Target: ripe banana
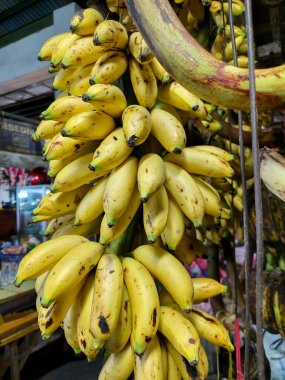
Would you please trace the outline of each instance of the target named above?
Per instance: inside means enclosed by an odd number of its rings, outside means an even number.
[[[149,342],[155,335],[157,331],[159,320],[159,300],[156,287],[153,278],[145,267],[140,263],[134,259],[125,256],[122,260],[123,271],[124,275],[124,280],[128,290],[131,302],[132,318],[132,330],[133,348],[136,355],[141,356],[143,355]]]
[[[185,228],[184,214],[173,197],[168,193],[169,206],[168,211],[167,221],[163,231],[161,235],[161,238],[163,242],[164,247],[169,251],[175,251],[178,245],[182,239],[184,234]]]
[[[151,194],[155,192],[164,182],[165,178],[165,169],[164,162],[158,154],[151,153],[145,155],[140,159],[139,164],[137,176],[138,186],[139,191],[142,202],[147,202]]]
[[[195,278],[191,281],[193,282],[194,292],[194,297],[193,302],[194,304],[198,304],[209,299],[227,291],[227,286],[221,284],[215,280],[210,278]]]
[[[172,152],[176,154],[180,154],[186,145],[186,134],[182,124],[177,118],[170,113],[162,109],[156,108],[151,111],[151,134],[154,135],[161,144],[168,152]]]
[[[161,351],[162,367],[163,376],[163,380],[167,380],[168,376],[168,355],[167,350],[165,346],[160,339],[159,342]]]
[[[122,115],[122,119],[123,129],[126,140],[127,145],[130,147],[134,147],[141,144],[145,142],[145,141],[149,135],[151,128],[151,119],[150,114],[147,109],[139,105],[129,105],[124,111]]]
[[[49,177],[56,177],[57,174],[67,165],[75,160],[73,156],[70,156],[64,159],[50,160],[49,163],[49,168],[48,173],[47,173]],[[80,155],[79,153],[79,157],[80,157],[85,154]]]
[[[69,95],[77,96],[81,96],[86,92],[87,92],[90,86],[89,80],[94,64],[91,64],[84,67],[80,70],[78,74],[77,75],[77,70],[68,90]]]
[[[83,112],[70,118],[66,123],[63,128],[61,132],[62,136],[66,137],[71,137],[77,139],[97,140],[101,140],[105,138],[115,129],[116,125],[114,119],[109,115],[101,111],[91,111],[87,112]]]
[[[170,80],[170,76],[169,74],[163,67],[155,57],[151,60],[150,64],[155,76],[156,76],[157,80],[161,81],[163,85],[169,82]]]
[[[79,344],[77,332],[77,322],[79,307],[79,297],[76,297],[69,309],[63,321],[64,335],[67,342],[72,348],[74,350],[75,354],[79,354],[81,351]]]
[[[202,226],[202,222],[204,214],[205,206],[203,197],[200,190],[196,184],[193,178],[182,168],[174,164],[169,162],[165,162],[165,171],[166,175],[165,180],[165,185],[168,191],[174,198],[183,212],[191,221],[196,228]]]
[[[59,236],[73,234],[80,235],[86,237],[88,237],[99,234],[101,222],[102,221],[102,217],[100,214],[100,216],[93,220],[84,224],[80,225],[75,225],[70,223],[65,225],[66,226],[59,227],[57,231],[55,231],[51,237],[51,239],[53,239]]]
[[[51,61],[51,67],[55,68],[56,67],[61,63],[64,56],[67,51],[71,48],[72,48],[75,42],[76,41],[80,39],[80,37],[74,34],[70,33],[69,33],[65,36],[57,43],[52,52]]]
[[[167,380],[182,380],[182,378],[178,368],[169,350],[167,350],[168,367],[167,368]],[[175,350],[174,347],[173,349]]]
[[[125,96],[121,90],[116,86],[109,84],[96,84],[91,86],[85,94],[83,94],[82,98],[85,102],[89,102],[96,109],[104,112],[110,115],[115,118],[120,117],[122,113],[127,106],[127,102]]]
[[[37,57],[39,61],[48,61],[51,59],[52,53],[54,49],[59,42],[61,40],[69,34],[68,32],[64,33],[61,33],[52,37],[45,41],[43,45],[42,45]]]
[[[121,308],[123,293],[123,270],[121,262],[118,256],[114,254],[109,254],[105,253],[100,259],[97,266],[94,285],[94,291],[90,318],[90,331],[95,339],[94,347],[101,347],[107,339],[111,336],[114,331],[119,318]]]
[[[19,287],[24,281],[38,277],[41,274],[52,268],[69,250],[78,245],[82,243],[87,241],[87,239],[83,237],[76,235],[65,235],[52,240],[47,241],[41,244],[33,249],[21,260],[14,283]]]
[[[155,192],[153,192],[147,202],[143,204],[143,218],[144,228],[147,238],[148,242],[151,244],[155,242],[159,237],[163,231],[165,227],[167,221],[168,213],[168,196],[165,188],[162,184]]]
[[[142,64],[146,64],[151,62],[154,57],[154,56],[151,50],[149,49],[140,32],[135,32],[130,35],[129,42],[129,48],[131,55],[135,58],[138,63]]]
[[[248,68],[249,64],[249,60],[247,56],[243,55],[241,55],[237,57],[237,66],[241,68]],[[235,64],[234,60],[230,60],[228,63],[231,65],[235,65]]]
[[[137,175],[138,161],[136,157],[128,157],[126,160],[114,169],[112,171],[109,177],[104,190],[103,201],[103,207],[107,221],[108,226],[111,227],[116,224],[117,221],[127,209],[129,206],[136,183]]]
[[[90,241],[91,242],[85,242],[73,248],[63,257],[57,262],[47,277],[45,283],[41,303],[43,307],[48,307],[59,298],[63,296],[71,287],[81,281],[81,279],[88,275],[92,268],[97,265],[98,262],[103,253],[103,247],[98,243]]]
[[[284,338],[285,336],[285,330],[284,311],[284,297],[282,293],[278,290],[275,290],[273,294],[273,306],[276,323],[280,335]]]
[[[94,34],[93,42],[95,46],[101,46],[110,49],[125,49],[128,44],[128,34],[124,26],[119,22],[112,20],[105,20],[100,24],[98,25]]]
[[[150,65],[151,64],[143,64],[143,65],[138,62],[134,58],[130,58],[129,63],[129,69],[130,77],[133,89],[138,102],[142,107],[150,108],[154,105],[157,98],[158,91],[156,78]]]
[[[180,242],[177,246],[175,251],[173,253],[181,262],[190,265],[195,257],[200,257],[207,253],[207,249],[205,245],[199,240],[195,237],[191,236],[192,237],[188,236],[187,232],[185,232]]]
[[[196,146],[192,146],[192,148],[200,150],[209,152],[218,156],[227,161],[231,161],[234,159],[234,155],[223,149],[216,146],[210,145],[194,145]]]
[[[61,91],[68,89],[73,81],[75,77],[76,73],[78,73],[79,69],[81,70],[82,69],[81,66],[78,70],[78,68],[69,68],[65,70],[62,69],[62,68],[58,71],[56,76],[54,78],[53,85],[53,89],[56,91],[62,90]]]
[[[120,78],[124,73],[127,69],[128,65],[128,61],[127,57],[125,53],[121,51],[110,51],[103,54],[96,62],[92,70],[92,73],[89,82],[91,85],[98,84],[109,84],[114,82]]]
[[[40,297],[42,296],[43,288],[44,283],[47,276],[49,272],[48,270],[37,277],[35,283],[35,291],[38,296],[41,291]]]
[[[103,17],[102,16],[96,9],[92,8],[88,8],[86,9],[82,9],[76,12],[71,19],[70,23],[70,27],[71,33],[73,33],[80,36],[84,36],[93,35],[96,28],[100,23],[104,21]]]
[[[73,96],[67,96],[57,99],[53,102],[50,105],[46,110],[41,113],[40,118],[46,120],[55,120],[65,122],[71,117],[82,112],[91,111],[95,109],[95,108],[92,104],[81,101],[83,100],[79,97]]]
[[[196,183],[200,190],[204,199],[205,207],[205,213],[214,217],[220,217],[221,211],[221,201],[219,193],[217,192],[215,188],[205,181],[200,178],[196,176],[192,176],[192,177]]]
[[[163,249],[152,245],[142,245],[130,253],[134,258],[142,263],[150,272],[153,276],[157,278],[160,282],[167,290],[173,298],[180,306],[182,310],[189,312],[191,309],[193,301],[193,293],[194,295],[192,280],[186,269],[184,267],[174,256]]]
[[[37,127],[36,131],[32,136],[32,137],[34,141],[38,141],[46,139],[51,139],[57,134],[61,131],[64,126],[64,123],[59,121],[51,120],[42,120]]]
[[[220,178],[229,177],[233,176],[234,172],[229,163],[219,156],[210,152],[206,152],[205,150],[201,150],[190,147],[186,147],[181,154],[177,155],[172,153],[168,154],[165,158],[165,161],[174,163],[174,164],[178,165],[189,173],[197,174],[212,177]]]

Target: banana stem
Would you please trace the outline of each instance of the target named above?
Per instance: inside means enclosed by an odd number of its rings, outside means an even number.
[[[232,109],[249,110],[249,74],[248,70],[229,65],[217,59],[200,45],[186,30],[174,12],[168,0],[125,0],[126,6],[149,47],[166,70],[182,85],[199,97],[211,103]],[[285,65],[268,69],[260,69],[255,71],[256,85],[256,101],[259,109],[275,109],[285,104]]]

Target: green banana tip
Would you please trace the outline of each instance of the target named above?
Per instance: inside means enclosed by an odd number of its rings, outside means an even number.
[[[223,284],[223,288],[222,292],[227,292],[228,288],[228,286],[224,285]]]
[[[38,61],[42,61],[43,60],[41,56],[40,57],[40,53],[37,57]]]
[[[88,169],[92,171],[95,171],[96,170],[94,166],[93,167],[92,163],[88,165]]]
[[[146,347],[139,344],[140,343],[134,342],[134,352],[137,356],[142,357],[144,353]]]
[[[35,141],[39,141],[40,139],[35,132],[34,134],[31,135],[33,136],[31,136],[34,142]]]
[[[48,308],[54,301],[55,300],[45,299],[44,295],[41,299],[41,306],[44,308]]]
[[[43,340],[48,340],[51,336],[51,334],[43,333],[42,332],[41,336]]]
[[[83,94],[82,96],[82,100],[85,102],[87,102],[87,101],[91,100],[88,94]]]
[[[104,345],[104,343],[100,341],[96,341],[96,339],[93,344],[93,348],[97,350],[97,349],[101,349]]]
[[[61,62],[61,64],[60,65],[63,70],[67,69],[68,68],[68,64],[66,63]]]
[[[147,196],[142,196],[141,195],[140,200],[142,203],[146,203],[148,201],[149,197]]]
[[[17,275],[14,280],[14,285],[19,288],[22,284],[24,281],[25,280],[21,280]]]
[[[57,191],[56,186],[53,184],[50,188],[50,192],[52,193],[56,193]]]
[[[75,354],[77,355],[81,353],[82,352],[80,348],[75,348],[73,349]]]

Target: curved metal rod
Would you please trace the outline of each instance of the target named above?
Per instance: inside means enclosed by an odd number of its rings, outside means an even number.
[[[167,0],[125,0],[126,5],[137,26],[146,42],[165,69],[181,84],[199,97],[211,103],[233,109],[249,110],[249,70],[229,65],[217,59],[202,47],[186,30],[178,18]],[[260,69],[255,71],[256,85],[256,101],[259,109],[275,109],[285,105],[285,65],[268,69]]]

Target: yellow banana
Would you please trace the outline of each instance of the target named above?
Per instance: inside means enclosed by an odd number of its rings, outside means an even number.
[[[111,49],[125,49],[128,44],[128,34],[124,26],[119,22],[112,20],[105,20],[100,24],[99,24],[95,31],[93,41],[95,46],[100,46]]]
[[[69,309],[63,321],[64,335],[66,340],[70,347],[74,350],[75,354],[79,354],[81,351],[79,344],[77,332],[77,322],[79,307],[79,297],[76,297]]]
[[[54,90],[58,91],[59,90],[63,91],[64,90],[68,89],[70,86],[75,77],[76,73],[77,71],[78,73],[78,68],[69,68],[65,70],[62,69],[62,68],[56,73],[58,74],[54,77],[53,86]]]
[[[132,349],[129,343],[126,347],[119,352],[111,354],[107,360],[104,364],[99,375],[98,380],[125,380],[129,378],[133,371],[134,367],[134,362]]]
[[[200,190],[196,184],[193,178],[182,168],[174,164],[169,162],[165,162],[165,170],[166,176],[165,181],[165,185],[168,191],[174,198],[185,215],[191,220],[195,227],[201,226],[204,214],[205,206],[203,197]]]
[[[220,31],[219,31],[216,36],[211,48],[211,53],[218,59],[223,60],[224,56],[224,52],[226,44],[225,38],[223,33]]]
[[[167,291],[164,287],[161,291],[160,289],[159,295],[160,305],[163,306],[168,306],[172,304],[175,304],[175,301]]]
[[[190,265],[195,257],[200,257],[207,252],[205,247],[202,242],[201,242],[197,239],[193,237],[187,236],[189,235],[185,232],[181,240],[177,246],[176,249],[173,253],[181,262]]]
[[[152,245],[142,245],[130,253],[135,259],[139,261],[149,270],[151,274],[159,280],[173,298],[180,306],[182,310],[190,311],[192,306],[194,293],[192,280],[186,269],[184,267],[174,256],[163,249]]]
[[[243,55],[241,55],[237,57],[237,62],[238,62],[237,66],[241,68],[248,68],[249,64],[249,60],[247,56]],[[230,60],[228,63],[231,65],[235,65],[234,60]]]
[[[243,211],[243,202],[242,197],[240,197],[237,193],[235,196],[234,194],[233,200],[233,204],[236,209],[241,212]]]
[[[187,114],[187,111],[183,111],[179,110],[175,107],[169,104],[161,102],[162,101],[156,101],[156,102],[152,109],[157,109],[155,108],[161,109],[165,111],[166,111],[171,114],[182,123],[182,119],[181,114],[183,113]],[[190,118],[189,116],[188,119]]]
[[[235,37],[237,37],[243,34],[244,34],[244,32],[239,26],[233,25],[233,29]],[[231,37],[231,30],[230,25],[226,25],[223,29],[224,29],[225,34],[228,40],[229,39],[230,41]]]
[[[274,290],[273,295],[273,307],[276,324],[280,335],[284,338],[285,334],[284,318],[282,314],[282,308],[284,304],[280,298],[279,292],[278,290]]]
[[[89,240],[81,236],[77,235],[65,235],[52,240],[47,241],[41,244],[33,249],[21,260],[17,273],[16,277],[14,282],[16,286],[20,286],[24,281],[38,277],[41,274],[52,268],[69,250],[78,245]]]
[[[59,42],[61,40],[69,34],[68,32],[64,33],[61,33],[54,36],[45,41],[43,45],[42,45],[37,57],[39,61],[41,61],[50,60],[54,49]]]
[[[200,339],[198,333],[195,328],[189,320],[183,315],[178,311],[172,307],[164,306],[160,306],[160,316],[158,329],[160,333],[164,335],[173,345],[180,355],[184,356],[184,357],[191,366],[196,366],[198,363],[199,356],[198,352],[200,343]]]
[[[165,344],[168,350],[170,355],[174,361],[180,375],[180,379],[190,380],[197,378],[197,366],[195,365],[190,365],[185,359],[177,350],[174,346],[172,342],[165,340]],[[197,348],[197,349],[199,353],[199,348]]]
[[[33,140],[35,141],[39,141],[45,139],[51,139],[63,129],[64,123],[60,122],[61,121],[49,120],[42,120],[37,127],[36,131],[32,136]]]
[[[85,94],[83,94],[82,99],[86,102],[88,102],[93,105],[96,110],[102,111],[110,115],[115,118],[120,117],[122,113],[127,106],[127,102],[124,93],[116,86],[109,84],[96,84],[91,86]]]
[[[80,37],[74,34],[70,33],[69,33],[61,39],[56,45],[53,50],[51,58],[51,67],[54,67],[58,66],[61,62],[66,52],[71,48],[72,48],[75,42],[76,41],[80,39]]]
[[[89,81],[90,85],[99,84],[108,84],[114,82],[120,78],[124,73],[127,69],[128,63],[127,57],[125,53],[121,51],[111,51],[103,54],[96,62],[92,70],[92,74]]]
[[[227,43],[225,48],[224,55],[226,60],[229,60],[233,58],[233,46],[232,41],[231,41]],[[239,49],[245,37],[245,34],[243,34],[235,38],[235,40],[236,48]]]
[[[140,32],[135,32],[130,35],[129,42],[129,48],[130,52],[135,59],[137,59],[135,60],[141,64],[143,64],[150,63],[154,57],[153,53],[152,52],[147,45]]]
[[[88,361],[94,361],[99,352],[99,349],[95,349],[93,345],[94,339],[90,331],[90,320],[94,289],[94,276],[92,273],[89,277],[80,293],[77,326],[77,332],[78,336],[79,346],[81,350],[87,357]]]
[[[169,350],[167,350],[168,365],[167,370],[167,380],[182,380],[182,378],[178,368],[175,361],[172,356]]]
[[[189,111],[190,116],[194,118],[198,118],[202,120],[206,119],[207,115],[207,110],[202,100],[201,100],[186,89],[177,82],[174,81],[169,84],[159,86],[158,93],[158,99],[164,102],[172,105],[182,110]]]
[[[73,248],[63,257],[58,261],[50,272],[45,282],[41,303],[43,307],[48,307],[55,301],[62,296],[74,285],[81,281],[90,271],[96,265],[103,253],[103,247],[98,243],[90,241],[91,242],[85,242]]]
[[[248,49],[247,38],[245,38],[239,48],[238,51],[239,54],[247,55],[248,53]]]
[[[230,164],[219,156],[210,152],[206,152],[205,150],[201,150],[190,147],[186,147],[181,154],[177,155],[172,153],[168,154],[165,158],[165,161],[174,163],[174,164],[178,165],[188,172],[190,173],[202,175],[219,178],[232,177],[235,171],[231,168]]]
[[[140,205],[139,191],[135,186],[130,202],[129,206],[126,210],[118,219],[115,225],[111,227],[108,227],[106,214],[104,216],[101,224],[100,233],[100,244],[107,244],[114,240],[115,238],[119,236],[126,230],[136,213]]]
[[[47,271],[43,273],[36,278],[35,285],[35,291],[38,296],[39,294],[40,290],[41,292],[41,296],[42,294],[43,286],[46,278],[49,272]]]
[[[143,65],[138,62],[134,58],[130,58],[129,63],[129,69],[130,77],[133,89],[138,102],[142,106],[147,108],[151,108],[154,104],[157,98],[158,91],[156,78],[150,65],[151,64],[143,64]]]
[[[88,192],[82,199],[78,205],[76,210],[74,224],[77,225],[83,225],[94,220],[100,216],[103,212],[103,200],[104,190],[109,177],[105,176],[107,177],[102,178],[95,183]]]
[[[73,79],[68,90],[69,95],[77,96],[81,96],[88,91],[88,90],[90,86],[89,80],[94,64],[91,64],[84,67],[80,70],[78,74],[76,70],[76,74]]]
[[[101,143],[97,149],[96,149],[91,162],[88,168],[93,171],[102,170],[110,170],[116,167],[122,163],[131,153],[133,149],[127,146],[124,135],[123,128],[117,128],[107,136]]]
[[[104,190],[103,201],[103,207],[107,221],[108,226],[111,227],[116,224],[117,221],[127,209],[129,206],[136,183],[137,175],[138,161],[136,157],[128,157],[126,160],[114,169],[112,171],[109,177]]]
[[[151,111],[151,120],[152,124],[151,129],[151,134],[154,135],[161,144],[168,152],[172,152],[176,154],[180,154],[186,145],[186,135],[185,131],[181,122],[170,113],[162,109],[156,108]]]
[[[233,16],[238,16],[242,15],[245,11],[245,4],[244,6],[243,2],[233,2],[232,5],[232,12]],[[229,4],[227,2],[223,2],[225,3],[222,3],[223,9],[226,14],[228,14]]]
[[[199,361],[197,367],[198,377],[202,379],[207,379],[208,374],[209,370],[209,364],[208,360],[207,355],[201,343],[200,342],[199,351]]]
[[[66,123],[63,128],[61,134],[65,137],[71,137],[77,139],[97,140],[101,140],[105,138],[114,130],[116,125],[114,119],[109,115],[101,111],[90,111],[88,112],[83,112],[70,118]]]
[[[119,318],[121,308],[123,293],[123,270],[121,262],[118,256],[114,254],[109,254],[105,253],[100,259],[97,266],[94,285],[94,291],[90,319],[90,331],[95,339],[94,347],[101,347],[107,339],[111,336],[114,331]]]
[[[163,376],[163,380],[167,380],[168,376],[168,355],[167,350],[165,346],[162,342],[161,339],[159,342],[161,351],[162,367]]]
[[[166,224],[162,233],[161,238],[163,242],[164,247],[169,251],[175,251],[177,246],[183,237],[185,229],[184,215],[182,211],[173,197],[168,193],[169,204],[167,220]]]
[[[119,317],[115,328],[112,334],[109,338],[105,343],[104,347],[106,351],[113,353],[121,352],[126,345],[130,337],[132,326],[132,321],[131,306],[129,294],[127,290],[125,283],[123,289],[122,301],[121,306]]]
[[[100,171],[93,172],[88,169],[88,165],[93,157],[93,153],[89,153],[73,161],[64,167],[57,175],[53,184],[50,188],[51,192],[64,192],[73,190],[81,186],[86,183],[91,182],[107,174],[107,172],[102,170]]]
[[[219,193],[217,192],[215,188],[205,181],[200,178],[196,176],[192,176],[200,190],[204,199],[205,207],[205,213],[212,216],[217,217],[219,217],[221,213],[221,201]]]
[[[42,148],[43,156],[45,153],[49,148],[49,147],[51,144],[52,139],[45,139],[44,142],[44,144]]]
[[[75,34],[80,36],[84,36],[93,35],[96,28],[100,23],[104,21],[104,19],[102,16],[96,9],[92,8],[85,8],[87,9],[82,9],[76,12],[71,19],[70,24],[70,28],[71,32]]]
[[[73,156],[70,156],[64,159],[50,160],[49,163],[49,168],[48,173],[47,173],[49,177],[54,177],[67,165],[75,160]],[[79,157],[80,157],[85,154],[80,155],[79,153]]]
[[[156,76],[157,80],[161,81],[162,83],[163,84],[168,83],[170,80],[170,75],[163,67],[155,57],[151,60],[150,64],[155,76]]]
[[[155,191],[164,183],[165,177],[165,170],[164,163],[160,156],[154,153],[150,153],[145,155],[140,159],[139,164],[137,176],[138,186],[142,202],[147,202],[151,194]]]
[[[123,129],[127,145],[130,147],[134,147],[141,144],[145,142],[145,141],[149,135],[151,128],[151,119],[150,114],[147,109],[139,105],[129,105],[124,111],[122,115],[122,119]]]
[[[209,299],[210,298],[217,296],[217,295],[227,291],[227,286],[221,284],[215,280],[210,278],[195,278],[191,281],[193,282],[194,292],[194,297],[193,302],[194,304],[198,304]]]
[[[89,222],[85,223],[81,225],[77,225],[71,224],[71,223],[59,228],[57,231],[55,231],[51,237],[52,240],[56,237],[64,235],[73,234],[80,235],[86,237],[88,237],[99,234],[101,222],[102,220],[102,216],[100,216],[95,219]]]
[[[83,100],[79,97],[73,96],[67,96],[57,99],[53,102],[50,105],[46,110],[41,113],[40,118],[46,120],[55,120],[65,122],[71,117],[82,112],[91,111],[95,109],[95,108],[92,104],[81,101]]]
[[[143,219],[144,227],[148,242],[152,244],[157,240],[163,231],[166,225],[168,214],[169,203],[168,202],[168,196],[165,188],[162,184],[156,191],[152,193],[147,202],[143,204]]]
[[[51,220],[48,224],[45,230],[44,235],[47,236],[51,235],[61,227],[67,225],[65,224],[73,223],[74,218],[74,214],[66,214],[68,215],[60,216]]]
[[[192,148],[200,150],[209,152],[218,156],[227,161],[231,161],[234,159],[234,155],[223,149],[216,146],[210,145],[194,145],[196,146],[192,146]]]
[[[125,257],[122,260],[124,279],[126,285],[130,296],[132,315],[132,330],[133,348],[136,355],[141,356],[143,355],[149,342],[155,335],[157,331],[159,320],[159,300],[155,283],[151,275],[144,266],[133,258]]]

